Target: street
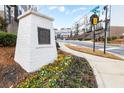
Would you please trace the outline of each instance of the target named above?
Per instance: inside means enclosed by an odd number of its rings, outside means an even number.
[[[124,45],[120,45],[119,47],[119,45],[115,46],[116,45],[112,46],[114,45],[107,45],[106,49],[108,52],[112,52],[113,53],[124,57]],[[63,40],[60,42],[70,43],[75,44],[81,46],[85,46],[91,48],[93,47],[93,43],[89,41],[84,41],[70,40]],[[105,45],[101,44],[96,43],[96,47],[95,45],[96,49],[101,50],[105,49],[104,48],[104,46]]]

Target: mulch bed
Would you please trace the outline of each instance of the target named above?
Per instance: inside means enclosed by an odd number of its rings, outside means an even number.
[[[114,39],[116,40],[108,41],[108,44],[124,44],[124,39]],[[104,43],[104,41],[98,41],[98,43]]]
[[[110,44],[124,44],[124,39],[115,39],[117,40],[110,41]]]
[[[12,87],[21,80],[28,76],[28,74],[25,70],[21,68],[21,66],[14,61],[14,56],[15,48],[13,47],[9,47],[3,48],[5,47],[0,47],[0,86],[1,88],[5,88]]]

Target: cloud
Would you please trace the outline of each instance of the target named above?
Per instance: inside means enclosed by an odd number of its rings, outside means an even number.
[[[65,7],[63,6],[59,6],[59,8],[58,8],[60,12],[64,12],[65,11]]]
[[[53,10],[57,8],[57,6],[51,6],[50,5],[49,10]]]
[[[71,14],[72,14],[79,11],[83,10],[83,11],[87,9],[84,7],[80,7],[80,8],[72,10]]]
[[[65,11],[65,7],[63,6],[51,6],[47,8],[50,10],[55,10],[56,9],[60,11],[60,12],[64,12]]]

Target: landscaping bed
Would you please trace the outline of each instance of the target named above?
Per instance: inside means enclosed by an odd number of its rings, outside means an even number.
[[[14,54],[15,48],[13,47],[0,47],[0,88],[4,88],[13,87],[15,85],[21,80],[28,76],[28,74],[25,70],[21,68],[21,66],[14,62]]]
[[[108,38],[107,41],[108,44],[124,44],[124,38],[120,38],[120,39],[115,37],[114,36],[112,40],[112,38]],[[100,43],[104,43],[104,40],[99,41],[101,40],[96,40],[96,42]]]
[[[63,52],[59,50],[59,55],[57,59],[54,63],[51,63],[42,67],[40,70],[40,71],[33,73],[28,77],[24,80],[19,83],[16,87],[21,88],[93,88],[97,87],[97,85],[94,74],[93,73],[92,69],[88,63],[87,60],[84,59],[79,57],[73,56],[70,54]]]
[[[111,44],[124,44],[124,39],[118,39],[114,40],[109,42]]]
[[[85,47],[83,46],[79,47],[81,46],[77,46],[70,44],[66,44],[67,47],[73,50],[85,53],[98,56],[102,57],[109,58],[117,60],[121,60],[124,61],[124,59],[120,57],[110,53],[106,52],[106,54],[104,54],[104,52],[100,50],[95,50],[95,51],[94,53],[92,48]]]
[[[17,38],[16,34],[4,32],[0,31],[0,88],[4,88],[2,87],[6,88],[15,86],[18,82],[28,76],[28,74],[25,70],[21,68],[21,66],[14,61],[14,55],[15,51],[16,39]]]
[[[80,88],[89,87],[87,88],[97,87],[97,84],[92,69],[88,63],[87,60],[84,59],[79,57],[73,56],[71,54],[63,52],[59,50],[58,51],[58,55],[59,53],[58,59],[53,63],[51,63],[42,67],[39,71],[32,73],[28,74],[23,68],[14,61],[14,55],[15,47],[0,47],[0,86],[1,88],[6,87],[6,88],[10,87],[27,88],[64,88],[68,87],[69,88]]]

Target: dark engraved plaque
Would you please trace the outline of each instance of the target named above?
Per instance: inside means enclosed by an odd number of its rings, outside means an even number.
[[[50,44],[50,29],[49,29],[38,27],[38,43],[41,44]]]

